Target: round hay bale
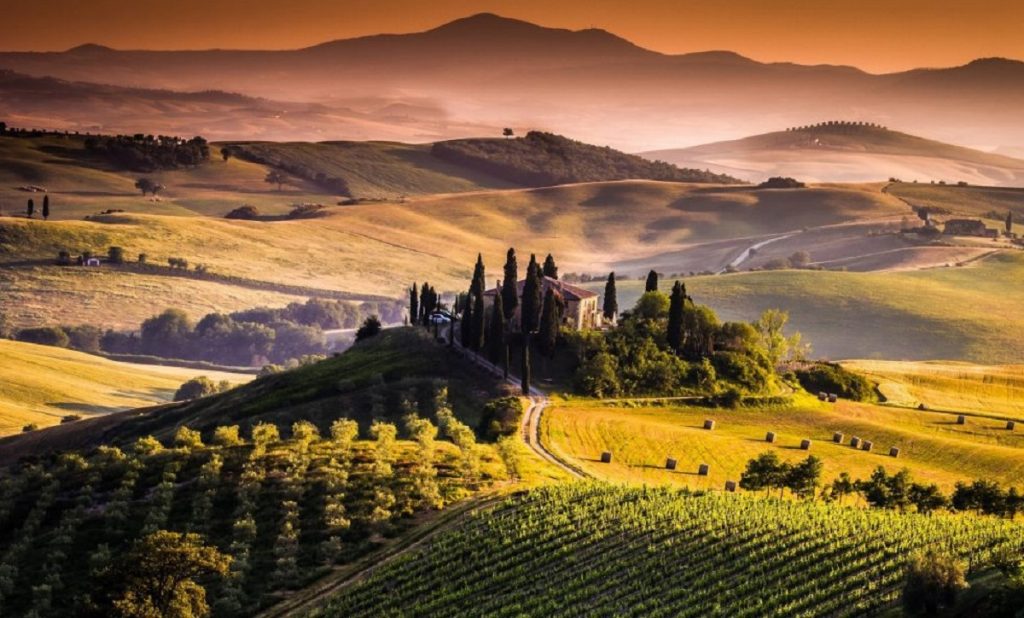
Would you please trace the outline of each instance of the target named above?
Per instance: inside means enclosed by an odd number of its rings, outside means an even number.
[[[666,470],[676,470],[677,466],[677,460],[672,458],[667,458],[665,466]]]
[[[898,458],[900,454],[900,449],[897,447],[891,447],[889,451],[889,456],[894,458]]]
[[[829,403],[836,403],[838,399],[838,395],[836,394],[829,394],[828,399]]]
[[[828,397],[828,394],[824,392],[819,392],[818,397],[819,401],[827,401]]]
[[[962,415],[958,415],[957,419],[956,424],[961,425],[965,425],[966,423],[966,416],[961,414]]]
[[[810,439],[804,439],[801,441],[800,448],[802,450],[810,450],[812,442]]]
[[[861,443],[861,439],[859,437],[853,436],[855,437],[851,437],[850,444],[851,447],[856,449],[860,447]]]
[[[767,432],[765,440],[769,443],[775,443],[776,439],[776,433],[774,432],[768,431],[770,432]]]
[[[698,475],[703,476],[708,476],[710,469],[709,464],[703,463],[698,466]]]
[[[833,437],[833,442],[837,444],[839,444],[843,442],[844,438],[844,434],[840,432],[834,432]]]
[[[610,463],[612,460],[612,453],[607,451],[603,452],[602,451],[601,457],[600,459],[602,463]]]
[[[873,443],[870,441],[865,440],[862,444],[862,450],[866,452],[871,452],[873,449]]]
[[[1006,425],[1006,429],[1010,431],[1014,431],[1015,429],[1015,421],[1007,421]]]
[[[706,430],[713,430],[715,427],[715,421],[710,419],[706,419],[704,422],[703,427]]]
[[[735,492],[737,488],[737,485],[735,481],[726,481],[725,486],[725,491],[730,492]]]

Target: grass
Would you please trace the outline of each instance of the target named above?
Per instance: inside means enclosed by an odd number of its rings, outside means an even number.
[[[790,330],[800,331],[813,346],[814,356],[837,359],[854,358],[905,360],[953,359],[981,363],[1011,363],[1019,360],[1018,344],[1024,337],[1024,324],[1019,319],[1024,293],[1014,282],[1024,277],[1024,253],[1002,252],[960,268],[939,268],[915,271],[867,273],[787,270],[685,278],[688,293],[699,303],[710,305],[723,319],[750,321],[766,309],[777,308],[790,312]],[[619,308],[631,307],[644,289],[642,280],[617,281]],[[589,288],[603,294],[603,283],[595,282]],[[667,289],[672,283],[664,281],[661,288]]]
[[[888,403],[909,407],[917,407],[922,404],[933,410],[961,411],[1019,418],[1024,416],[1024,365],[974,365],[966,363],[933,361],[927,362],[906,362],[855,360],[842,363],[848,368],[865,375],[875,382]]]
[[[889,185],[888,192],[918,207],[932,207],[951,211],[953,215],[936,215],[940,220],[957,215],[978,218],[993,213],[1000,214],[999,220],[990,221],[988,226],[1002,228],[1001,223],[1007,211],[1013,211],[1015,220],[1024,221],[1024,188],[974,186],[962,187],[950,185],[939,185],[903,182]]]
[[[92,416],[169,401],[182,383],[202,373],[215,380],[227,380],[236,384],[250,380],[253,376],[173,367],[141,365],[111,361],[79,352],[0,339],[0,435],[18,433],[24,425],[33,423],[42,427],[58,424],[63,416],[74,414]]]
[[[805,458],[808,453],[799,449],[801,439],[812,439],[811,453],[823,459],[825,482],[846,471],[856,478],[866,478],[879,464],[892,471],[906,467],[920,481],[935,482],[948,491],[957,480],[989,479],[1006,484],[1018,483],[1024,476],[1024,433],[1005,431],[1005,422],[982,417],[970,417],[967,425],[957,425],[955,415],[845,402],[829,405],[802,395],[794,404],[765,409],[751,408],[728,410],[669,405],[631,408],[590,400],[556,402],[542,417],[543,440],[554,452],[599,478],[630,483],[670,484],[703,489],[722,489],[726,480],[738,481],[747,461],[770,449],[787,462]],[[847,444],[853,435],[874,443],[871,453],[853,449]],[[665,470],[666,457],[679,459],[678,471]],[[710,473],[706,478],[695,474],[700,463],[710,464]],[[611,465],[598,462],[603,450],[614,453]],[[704,419],[712,418],[718,422],[713,431],[703,430]],[[846,434],[843,445],[830,442],[835,431]],[[891,445],[902,449],[898,460],[887,456]],[[766,432],[773,431],[779,436],[773,445],[765,442]]]

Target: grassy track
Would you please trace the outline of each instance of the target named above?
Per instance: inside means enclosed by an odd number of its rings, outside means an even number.
[[[845,402],[830,406],[805,397],[794,405],[767,409],[718,410],[683,406],[623,408],[592,401],[557,402],[544,414],[542,432],[547,447],[598,478],[627,482],[666,483],[697,488],[720,489],[726,480],[737,480],[748,460],[770,449],[786,461],[795,461],[808,455],[798,447],[805,437],[813,441],[811,452],[824,460],[826,481],[845,471],[856,477],[866,477],[879,464],[894,471],[906,466],[915,477],[950,489],[957,480],[984,478],[1012,484],[1024,476],[1024,432],[1006,432],[1004,421],[972,416],[966,426],[958,426],[953,415]],[[871,453],[851,448],[847,442],[852,435],[875,443]],[[679,470],[670,472],[664,468],[668,456],[679,460]],[[695,474],[700,463],[711,465],[710,476],[702,477]],[[833,444],[830,439],[836,430],[845,434],[845,444]],[[718,422],[713,432],[702,429],[703,421],[711,417]],[[601,451],[613,452],[612,464],[599,463]],[[887,456],[890,445],[902,449],[898,460]],[[775,445],[764,442],[768,430],[778,434]]]
[[[63,416],[70,414],[91,415],[144,406],[169,400],[182,383],[198,375],[206,375],[212,379],[241,383],[249,380],[254,376],[174,367],[141,365],[115,362],[79,352],[0,339],[0,435],[16,433],[29,422],[44,426],[58,424]]]

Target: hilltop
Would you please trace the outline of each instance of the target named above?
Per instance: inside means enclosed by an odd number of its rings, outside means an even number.
[[[759,181],[771,176],[793,176],[810,182],[869,182],[894,177],[908,181],[945,181],[952,184],[963,181],[974,184],[1017,185],[1024,183],[1024,160],[970,149],[912,135],[869,123],[836,121],[800,127],[733,140],[686,148],[646,152],[645,156],[662,159],[681,166],[699,167],[739,176],[750,181]]]
[[[499,132],[503,126],[555,128],[589,142],[604,143],[632,152],[717,141],[826,117],[885,118],[888,123],[954,143],[1014,146],[1024,141],[1019,112],[1024,100],[1024,63],[1006,59],[981,59],[962,66],[873,75],[851,67],[758,62],[727,51],[668,55],[641,48],[611,32],[595,29],[570,31],[482,13],[420,32],[358,37],[295,50],[136,51],[87,46],[56,53],[0,52],[0,67],[38,77],[156,89],[223,90],[275,101],[299,101],[311,107],[297,110],[286,104],[265,113],[250,113],[243,104],[230,109],[215,108],[194,117],[189,126],[169,115],[158,127],[145,111],[159,108],[159,98],[130,99],[108,109],[85,102],[79,110],[67,105],[60,110],[61,124],[85,127],[121,125],[124,131],[182,132],[184,127],[193,126],[216,139],[249,139],[287,134],[281,128],[290,124],[307,136],[321,130],[318,139],[433,141]],[[37,121],[55,116],[40,99],[6,111]],[[123,126],[145,118],[146,125]]]

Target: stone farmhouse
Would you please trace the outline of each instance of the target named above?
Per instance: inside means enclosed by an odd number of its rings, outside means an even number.
[[[592,291],[545,276],[542,280],[541,299],[550,288],[564,300],[566,309],[563,318],[563,325],[577,330],[599,328],[602,323],[602,314],[598,304],[598,295]],[[519,299],[513,323],[517,325],[520,323],[520,312],[522,305],[522,297],[525,280],[520,280],[517,284],[517,295]],[[484,291],[485,303],[489,308],[493,305],[495,296],[501,289],[501,281],[498,281],[496,287]]]
[[[944,230],[944,234],[948,235],[965,236],[971,236],[991,238],[998,238],[998,230],[987,228],[982,220],[963,219],[951,219],[945,222]]]

